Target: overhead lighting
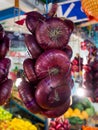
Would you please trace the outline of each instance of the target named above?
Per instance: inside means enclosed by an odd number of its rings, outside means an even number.
[[[22,78],[17,78],[15,84],[16,87],[18,87],[22,81]]]
[[[77,96],[82,97],[86,96],[85,95],[85,90],[83,88],[79,87],[78,89],[77,87],[77,93],[76,91],[77,95]]]

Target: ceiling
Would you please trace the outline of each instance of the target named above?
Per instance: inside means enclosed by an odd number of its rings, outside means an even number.
[[[44,12],[44,3],[38,0],[19,0],[19,10],[17,7],[15,10],[14,6],[15,8],[15,0],[0,0],[0,5],[3,5],[1,6],[0,7],[0,22],[3,26],[5,30],[14,31],[20,31],[24,33],[24,32],[28,32],[27,27],[26,29],[25,25],[20,26],[16,24],[15,25],[15,21],[19,21],[17,20],[22,19],[26,16],[24,14],[27,12],[29,12],[33,10],[39,10],[40,12]],[[20,11],[20,14],[17,18],[18,13],[17,15],[18,11]]]

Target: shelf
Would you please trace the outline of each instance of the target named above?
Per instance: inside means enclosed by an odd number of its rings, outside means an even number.
[[[31,117],[31,120],[34,124],[39,123],[45,124],[45,119],[41,116],[37,114],[37,115],[34,114],[27,110],[21,103],[22,102],[18,100],[14,98],[15,99],[11,98],[13,99],[10,99],[10,112],[13,113],[17,112],[18,109],[18,111],[22,111],[23,115],[24,113],[24,117],[25,117],[27,113],[28,117]]]

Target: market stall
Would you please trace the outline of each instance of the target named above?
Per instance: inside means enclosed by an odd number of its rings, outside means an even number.
[[[98,2],[95,0],[90,0],[88,3],[87,0],[76,0],[72,1],[66,0],[45,0],[35,1],[36,9],[26,12],[20,9],[20,5],[19,0],[15,0],[14,7],[9,10],[14,11],[14,15],[11,14],[10,17],[14,17],[14,19],[8,19],[13,21],[12,28],[9,28],[7,24],[3,21],[8,17],[3,17],[3,20],[0,21],[0,107],[0,130],[24,130],[22,129],[29,130],[72,130],[98,130],[98,90],[98,43],[98,33],[97,16],[98,8],[97,10]],[[89,5],[92,1],[92,7]]]

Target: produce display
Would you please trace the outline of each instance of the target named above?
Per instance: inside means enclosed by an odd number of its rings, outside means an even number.
[[[83,68],[84,68],[83,83],[83,87],[87,89],[87,90],[93,92],[88,95],[90,98],[92,102],[98,102],[98,49],[95,47],[91,47],[91,49],[90,48],[88,58],[88,62],[86,65],[85,64]]]
[[[60,117],[59,118],[55,118],[55,120],[51,121],[53,120],[50,121],[49,130],[70,130],[70,125],[68,120],[66,119],[64,119]]]
[[[89,118],[90,117],[94,116],[95,112],[95,110],[93,106],[89,100],[87,99],[89,98],[78,98],[77,96],[73,96],[73,102],[71,106],[69,108],[64,114],[64,118],[66,119],[67,118],[69,120],[70,124],[74,125],[78,124],[81,125],[85,123],[85,119],[87,121]]]
[[[8,75],[10,66],[11,65],[11,61],[8,57],[7,59],[6,56],[9,50],[10,42],[9,38],[7,37],[3,28],[1,24],[0,26],[0,105],[2,105],[7,101],[10,96],[12,88],[13,83],[11,79],[8,79]]]
[[[80,57],[78,53],[77,53],[73,60],[72,61],[72,70],[73,72],[77,72],[82,71],[83,67],[83,58]]]
[[[37,127],[30,122],[31,121],[20,119],[22,118],[12,118],[14,119],[0,122],[0,130],[37,130]]]
[[[0,121],[7,120],[13,119],[12,118],[12,114],[8,111],[6,110],[2,107],[0,107]]]
[[[64,113],[68,109],[70,105],[70,101],[71,89],[72,88],[74,84],[73,80],[71,76],[71,63],[70,59],[73,53],[71,48],[68,44],[69,40],[74,28],[74,23],[70,20],[64,19],[54,16],[56,12],[57,8],[57,4],[53,4],[52,8],[51,9],[47,14],[43,15],[40,13],[36,11],[34,11],[27,13],[26,21],[26,25],[31,34],[26,34],[25,37],[25,43],[29,52],[30,56],[30,58],[24,60],[23,65],[23,67],[25,75],[25,79],[19,84],[18,89],[18,90],[20,97],[28,110],[29,110],[33,113],[39,113],[45,116],[50,118],[54,118],[58,117]]]
[[[37,127],[30,122],[29,120],[21,118],[13,117],[13,113],[12,115],[9,111],[6,110],[2,107],[0,107],[0,130],[24,130],[22,129],[26,130],[30,129],[28,130],[37,130]]]
[[[83,130],[98,130],[98,128],[97,127],[85,126],[83,124],[82,129]]]
[[[98,5],[98,1],[96,0],[88,0],[90,1],[85,0],[81,0],[81,3],[83,10],[87,16],[89,20],[93,20],[98,21],[98,7],[97,9]]]

